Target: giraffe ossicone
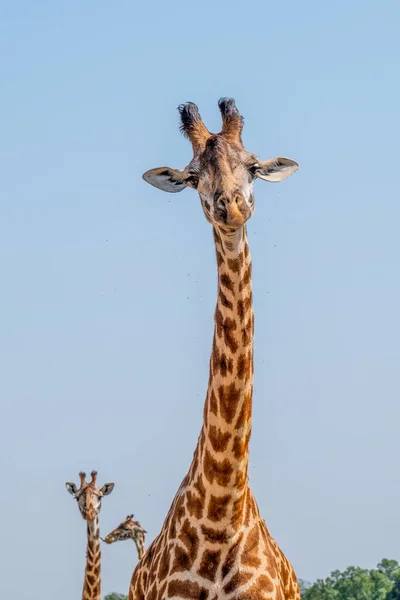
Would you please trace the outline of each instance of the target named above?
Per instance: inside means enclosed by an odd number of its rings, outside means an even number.
[[[91,481],[86,481],[86,475],[83,471],[79,473],[80,485],[79,489],[74,483],[68,482],[65,484],[68,492],[72,495],[77,502],[80,513],[82,517],[87,523],[87,545],[85,575],[82,596],[82,600],[101,600],[101,564],[100,535],[98,518],[101,508],[101,501],[103,497],[108,495],[114,490],[114,483],[106,483],[100,489],[97,485],[97,472],[92,470],[91,477]]]
[[[204,409],[202,426],[190,468],[176,494],[159,534],[149,547],[133,572],[128,600],[200,599],[205,600],[300,600],[299,588],[293,568],[270,534],[262,518],[248,482],[249,441],[251,432],[253,380],[253,342],[254,324],[251,281],[251,261],[246,232],[246,223],[254,211],[253,185],[256,179],[274,182],[282,181],[299,168],[297,161],[284,157],[262,160],[245,149],[242,140],[243,120],[233,100],[224,98],[218,102],[222,118],[222,130],[214,135],[205,127],[196,104],[187,103],[179,107],[182,131],[192,144],[193,157],[183,170],[164,167],[152,169],[143,175],[145,181],[166,192],[180,192],[188,186],[198,191],[205,216],[213,227],[218,273],[218,291],[208,385]]]

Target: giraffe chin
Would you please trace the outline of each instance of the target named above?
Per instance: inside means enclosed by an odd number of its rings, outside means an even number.
[[[238,209],[233,211],[228,211],[225,217],[217,220],[215,224],[218,228],[225,229],[232,231],[236,231],[244,226],[251,215],[249,210],[248,215],[243,215]]]

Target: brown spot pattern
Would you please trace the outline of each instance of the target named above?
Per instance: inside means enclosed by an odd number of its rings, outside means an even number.
[[[236,431],[242,429],[246,423],[250,421],[252,410],[252,406],[251,402],[252,396],[252,389],[245,397],[235,427]]]
[[[250,309],[251,309],[252,303],[252,295],[250,292],[250,295],[244,299],[239,299],[237,303],[237,312],[240,320],[243,322],[245,317]]]
[[[224,262],[224,259],[222,254],[217,250],[216,252],[217,264],[219,268]]]
[[[157,586],[157,582],[154,582],[152,586],[150,587],[149,591],[146,596],[146,600],[148,599],[151,600],[157,600],[158,592]]]
[[[224,562],[222,566],[222,570],[221,572],[224,580],[230,573],[235,564],[243,537],[241,533],[238,539],[230,548],[228,552]]]
[[[161,586],[159,590],[159,594],[158,597],[160,598],[164,598],[167,587],[168,582],[166,580]]]
[[[190,525],[189,519],[186,519],[183,525],[180,533],[178,538],[186,547],[190,553],[194,557],[193,560],[196,559],[199,547],[199,540],[196,528]]]
[[[233,292],[234,288],[234,286],[233,282],[228,273],[223,273],[225,274],[221,274],[219,278],[220,284],[230,291]]]
[[[193,565],[194,561],[189,552],[188,552],[178,544],[176,544],[174,552],[174,561],[171,570],[171,574],[179,572],[184,572],[191,569]]]
[[[193,487],[197,490],[200,495],[200,497],[202,497],[204,498],[206,492],[204,484],[202,479],[202,475],[200,473],[196,481],[193,485]]]
[[[239,284],[239,291],[242,292],[244,288],[248,286],[251,280],[252,266],[251,262],[247,268]]]
[[[240,490],[244,488],[246,481],[247,477],[247,473],[240,471],[239,470],[236,474],[236,476],[234,485],[237,490]]]
[[[232,359],[228,359],[224,352],[220,352],[218,348],[215,343],[215,346],[213,350],[212,359],[213,370],[214,374],[220,373],[222,377],[226,377],[228,372],[232,373],[233,368],[233,364]]]
[[[241,563],[246,566],[257,568],[260,568],[261,562],[258,556],[257,557],[260,538],[258,524],[256,524],[249,533],[245,542],[241,559]]]
[[[204,474],[208,481],[212,484],[215,480],[219,485],[223,486],[227,486],[230,482],[233,471],[233,467],[228,459],[226,459],[221,462],[217,461],[211,454],[207,449],[204,454],[203,465],[203,470]]]
[[[251,319],[250,319],[246,326],[242,329],[242,342],[243,346],[247,346],[252,343],[252,338],[253,340],[252,334]]]
[[[203,505],[200,499],[194,492],[189,490],[186,495],[187,499],[186,504],[188,512],[190,516],[196,519],[201,519],[203,515]]]
[[[203,534],[206,541],[212,543],[224,544],[228,541],[228,537],[225,529],[221,530],[216,529],[208,527],[204,525],[201,525],[201,530]]]
[[[234,354],[237,352],[239,345],[235,338],[234,333],[236,331],[237,327],[236,321],[228,317],[222,320],[221,328],[223,332],[224,341],[229,350]]]
[[[270,578],[266,575],[260,575],[256,583],[260,586],[260,588],[270,593],[274,590],[274,585]]]
[[[210,410],[216,417],[218,413],[218,408],[217,399],[215,393],[213,389],[211,389],[210,393],[210,397],[209,404]]]
[[[252,577],[252,573],[242,572],[236,572],[226,585],[223,587],[225,594],[229,594],[233,592],[248,582]]]
[[[198,583],[187,580],[183,581],[179,580],[171,580],[168,585],[168,597],[178,597],[185,598],[191,600],[207,600],[208,596],[208,591],[204,587],[200,587]]]
[[[235,354],[238,348],[238,343],[235,338],[234,332],[236,331],[237,327],[236,322],[232,319],[228,317],[224,318],[219,308],[217,308],[215,314],[215,324],[217,337],[221,339],[223,336],[224,342],[230,351]],[[217,348],[216,342],[214,337],[213,348],[213,354]]]
[[[211,581],[214,581],[219,564],[221,555],[221,551],[219,550],[217,551],[205,550],[202,558],[200,566],[198,571],[199,575]]]
[[[230,269],[231,269],[233,273],[238,274],[241,267],[243,267],[244,263],[244,257],[242,253],[240,253],[237,258],[232,259],[228,259],[228,265]]]
[[[223,432],[217,427],[213,425],[209,427],[208,433],[208,437],[214,451],[217,452],[224,452],[227,448],[231,436],[230,432]]]
[[[181,520],[185,515],[185,511],[184,504],[185,500],[184,496],[179,496],[176,501],[175,510],[175,515],[178,521],[182,521]]]
[[[249,431],[244,439],[240,436],[236,436],[233,443],[233,453],[236,459],[240,461],[244,458],[248,449],[249,442],[251,434],[251,431]]]
[[[232,518],[231,522],[234,529],[237,530],[242,523],[243,519],[243,513],[245,497],[244,491],[235,501],[233,507],[232,514]]]
[[[219,298],[222,306],[223,306],[230,309],[231,311],[233,308],[233,304],[227,297],[221,289],[219,293]]]
[[[245,507],[246,507],[245,514],[244,523],[245,527],[248,527],[250,523],[251,511],[251,505],[252,499],[251,497],[250,499],[248,494],[246,494],[246,498]]]
[[[185,520],[178,538],[186,548],[184,548],[178,544],[175,547],[174,558],[174,562],[171,570],[171,574],[177,572],[183,572],[192,568],[195,560],[196,560],[199,548],[199,540],[196,528],[190,525],[189,519]]]
[[[282,562],[281,568],[280,571],[281,577],[284,587],[286,587],[288,583],[289,579],[289,572],[286,564],[284,563],[286,562]]]
[[[232,383],[227,386],[219,386],[218,391],[218,396],[221,415],[224,420],[229,424],[231,424],[234,418],[237,411],[238,403],[240,399],[240,390],[236,388],[235,383]]]
[[[237,377],[241,380],[245,379],[246,380],[250,379],[251,371],[250,367],[251,365],[250,358],[251,354],[247,354],[243,354],[238,358],[237,369]]]
[[[169,572],[170,559],[171,553],[171,546],[169,546],[165,545],[163,552],[161,554],[159,563],[158,574],[158,578],[162,580],[162,579],[166,578]]]
[[[212,521],[216,522],[220,521],[226,517],[227,509],[228,505],[231,500],[231,495],[230,494],[219,497],[211,495],[208,507],[208,518]]]

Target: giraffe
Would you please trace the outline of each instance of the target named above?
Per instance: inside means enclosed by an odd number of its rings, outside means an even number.
[[[199,599],[204,600],[300,600],[299,588],[293,568],[271,535],[260,513],[248,482],[248,460],[252,418],[253,364],[253,342],[254,324],[251,281],[252,268],[245,224],[254,211],[253,183],[257,178],[276,183],[292,174],[300,167],[294,160],[280,157],[262,161],[244,149],[242,138],[243,120],[233,99],[222,98],[218,103],[222,118],[222,131],[217,134],[211,134],[204,124],[196,105],[190,102],[179,106],[181,130],[191,143],[194,156],[183,170],[161,167],[143,173],[143,180],[166,192],[179,192],[188,187],[197,189],[205,216],[212,226],[215,246],[218,277],[218,291],[214,322],[214,332],[202,426],[191,464],[177,492],[160,531],[133,572],[129,592],[129,600]]]
[[[101,538],[105,543],[110,544],[119,541],[123,541],[128,539],[132,539],[136,546],[139,561],[143,557],[145,549],[144,546],[146,530],[144,530],[139,522],[133,520],[134,515],[132,514],[127,516],[125,520],[119,524],[117,528],[110,532],[105,538]]]
[[[77,500],[79,509],[83,519],[87,521],[87,546],[85,576],[82,595],[82,600],[101,600],[101,576],[100,565],[101,559],[99,526],[98,517],[101,507],[101,498],[111,493],[114,487],[114,483],[107,483],[100,490],[97,486],[97,471],[92,471],[91,476],[92,478],[90,482],[86,482],[86,474],[83,472],[79,472],[80,484],[79,490],[74,483],[67,482],[65,485],[69,493]]]

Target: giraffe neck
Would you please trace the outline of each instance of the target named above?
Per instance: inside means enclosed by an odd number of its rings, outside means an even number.
[[[100,536],[98,519],[97,517],[93,520],[87,520],[87,547],[86,560],[85,579],[83,589],[82,600],[101,600],[101,580],[100,563],[101,559],[100,542]]]
[[[144,542],[143,537],[141,533],[136,533],[134,537],[133,536],[133,540],[136,546],[139,561],[143,557],[144,553]]]
[[[251,259],[247,241],[246,227],[229,234],[214,230],[214,236],[218,268],[218,296],[215,314],[215,324],[208,389],[204,410],[204,423],[189,476],[208,510],[208,520],[234,533],[242,522],[247,486],[248,450],[251,427],[253,377],[253,331],[254,325],[252,305],[251,274]]]

